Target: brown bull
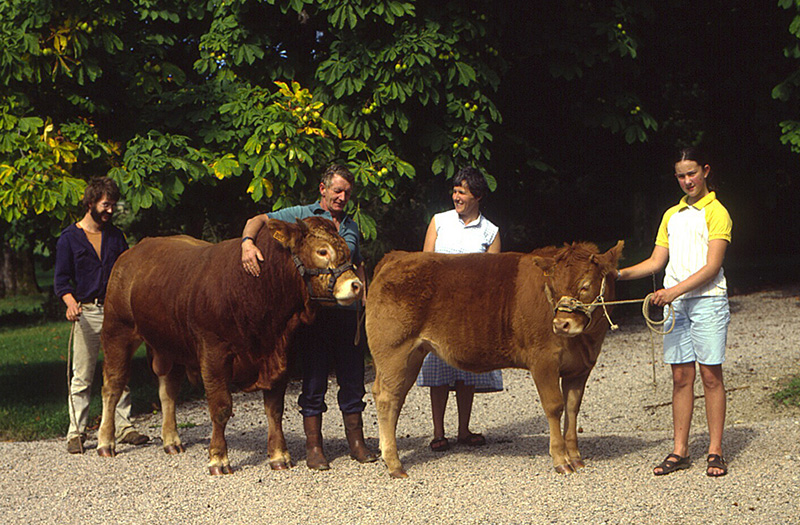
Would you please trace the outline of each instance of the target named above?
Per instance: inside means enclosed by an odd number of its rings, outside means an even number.
[[[366,331],[376,370],[373,392],[377,409],[382,456],[393,477],[406,477],[397,453],[396,432],[398,417],[407,393],[414,382],[426,354],[432,351],[451,365],[472,372],[483,372],[504,368],[522,368],[530,371],[537,387],[550,430],[550,452],[557,472],[570,472],[584,466],[577,444],[577,418],[587,378],[598,357],[608,326],[600,308],[586,307],[602,294],[606,301],[613,300],[615,271],[623,246],[622,241],[603,255],[591,243],[577,243],[559,248],[543,248],[528,254],[513,253],[449,255],[425,252],[392,252],[385,256],[376,268],[366,307]],[[565,412],[563,433],[560,428],[561,415]]]
[[[98,454],[114,456],[114,408],[128,380],[132,356],[143,341],[146,345],[157,377],[163,414],[162,437],[165,452],[172,454],[184,451],[175,424],[175,401],[184,372],[203,381],[213,427],[209,450],[209,471],[213,474],[230,473],[224,430],[232,412],[231,385],[246,391],[263,390],[265,409],[268,419],[268,457],[273,470],[292,466],[281,426],[287,377],[287,347],[297,326],[313,321],[317,298],[346,305],[360,298],[364,287],[349,264],[350,252],[331,221],[315,217],[292,224],[271,219],[255,241],[265,258],[261,278],[254,278],[242,270],[239,239],[212,244],[184,236],[146,239],[119,257],[108,282],[102,338],[104,353],[103,417],[98,436]]]

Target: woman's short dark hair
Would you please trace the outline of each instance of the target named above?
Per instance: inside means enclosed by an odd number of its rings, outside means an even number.
[[[91,208],[105,196],[110,200],[116,202],[120,200],[120,191],[116,183],[108,177],[93,177],[85,189],[82,203],[86,209]]]
[[[480,199],[488,193],[489,189],[485,178],[480,171],[471,166],[460,169],[453,178],[453,187],[460,186],[464,181],[469,190],[476,199]]]

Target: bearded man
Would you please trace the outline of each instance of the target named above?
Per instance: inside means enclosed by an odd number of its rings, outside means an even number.
[[[67,437],[67,451],[72,454],[83,453],[89,414],[91,390],[98,356],[101,346],[100,334],[104,316],[103,304],[109,277],[113,266],[117,259],[129,246],[122,232],[111,223],[120,192],[115,182],[107,177],[98,177],[91,180],[85,190],[82,203],[86,211],[81,220],[65,228],[61,233],[57,243],[54,277],[54,292],[66,304],[66,319],[73,323],[73,349],[72,378],[68,395],[68,410],[70,421]],[[136,431],[130,420],[131,405],[130,392],[127,386],[116,408],[117,442],[139,445],[149,442],[149,437]]]

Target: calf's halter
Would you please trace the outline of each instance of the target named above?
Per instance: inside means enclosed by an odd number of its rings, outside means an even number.
[[[606,276],[604,275],[601,282],[601,286],[599,294],[591,303],[584,303],[573,297],[563,296],[554,306],[554,314],[560,311],[570,313],[579,312],[583,314],[591,321],[591,317],[593,312],[598,305],[605,304],[604,297],[606,282]],[[548,298],[552,304],[551,294],[548,292]]]
[[[305,279],[306,275],[310,277],[327,274],[330,275],[328,286],[328,292],[333,296],[336,281],[342,274],[349,270],[355,271],[355,266],[349,261],[335,268],[306,268],[300,259],[296,254],[292,254],[292,258],[297,269],[301,277],[306,281],[310,298],[313,300],[324,302],[336,302],[336,298],[323,296],[314,296],[313,287],[310,279]]]

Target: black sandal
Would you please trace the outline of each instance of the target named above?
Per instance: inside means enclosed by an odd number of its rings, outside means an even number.
[[[669,474],[677,470],[688,469],[691,465],[691,461],[689,456],[681,457],[671,452],[659,465],[656,466],[653,472],[656,476]],[[654,471],[660,467],[660,472]]]
[[[441,438],[436,438],[431,441],[429,446],[432,451],[437,452],[442,452],[446,451],[450,449],[450,445],[448,440],[445,436]]]
[[[715,454],[709,454],[707,458],[707,468],[706,475],[712,477],[719,477],[723,476],[727,474],[727,465],[724,459],[721,455]],[[712,468],[720,469],[723,472],[719,473],[712,473],[708,470]]]
[[[482,434],[478,433],[470,433],[467,437],[463,438],[458,438],[457,443],[473,447],[482,446],[486,444],[486,440]]]

